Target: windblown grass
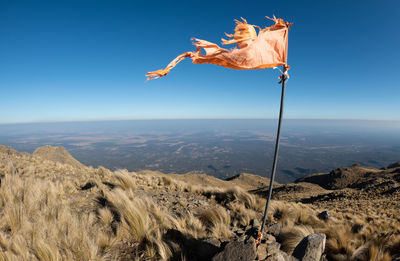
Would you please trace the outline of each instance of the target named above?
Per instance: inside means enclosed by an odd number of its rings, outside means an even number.
[[[207,210],[204,211],[200,213],[199,218],[212,236],[218,238],[228,238],[232,236],[233,234],[231,230],[229,229],[231,222],[231,218],[229,214],[224,208],[220,207],[215,207],[215,208]]]
[[[0,154],[0,260],[114,260],[123,256],[132,260],[167,260],[172,257],[174,251],[164,235],[171,229],[179,230],[185,237],[198,239],[212,237],[227,241],[232,235],[232,227],[248,227],[252,219],[261,219],[265,204],[265,200],[238,187],[218,188],[193,184],[176,180],[161,173],[131,172],[124,170],[113,172],[105,168],[79,167],[49,161],[23,153],[11,152]],[[390,260],[400,256],[400,219],[396,211],[387,207],[376,209],[367,208],[362,214],[353,209],[330,212],[334,216],[325,222],[317,218],[319,209],[309,205],[279,201],[272,201],[267,222],[278,222],[282,228],[277,240],[281,243],[283,249],[290,254],[302,238],[312,233],[323,233],[327,235],[326,253],[329,260]],[[191,202],[198,201],[205,201],[203,208],[198,205],[189,212]],[[172,206],[181,207],[181,212],[173,210]],[[161,194],[167,195],[163,204]],[[356,224],[362,229],[353,229]],[[169,202],[172,198],[177,203]],[[91,185],[84,189],[86,183]]]

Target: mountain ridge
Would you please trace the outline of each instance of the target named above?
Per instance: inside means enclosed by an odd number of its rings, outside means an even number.
[[[52,258],[123,260],[141,259],[150,260],[181,260],[182,256],[188,260],[209,260],[226,250],[225,246],[247,236],[262,218],[269,183],[268,179],[252,174],[243,173],[225,181],[203,174],[166,174],[156,171],[145,170],[137,172],[122,170],[112,171],[102,167],[96,168],[66,161],[70,156],[62,149],[45,148],[53,153],[37,154],[21,153],[9,147],[0,145],[0,256],[8,260],[44,260],[43,253]],[[268,226],[276,226],[274,232],[266,232],[262,247],[267,247],[276,240],[278,252],[286,260],[295,260],[291,255],[301,239],[313,233],[322,233],[326,235],[326,247],[322,254],[329,260],[391,260],[400,256],[400,221],[398,215],[400,204],[400,167],[388,168],[379,170],[353,165],[325,173],[306,176],[304,179],[313,183],[298,179],[297,183],[275,184],[270,210],[267,220]],[[255,249],[258,260],[267,260],[272,253],[258,253],[262,250]],[[329,187],[325,188],[319,185],[323,179],[315,180],[318,175],[328,179]]]
[[[77,160],[62,146],[58,146],[56,147],[48,145],[46,145],[38,148],[31,154],[34,156],[38,156],[44,159],[65,164],[68,164],[76,166],[81,167],[84,165]]]

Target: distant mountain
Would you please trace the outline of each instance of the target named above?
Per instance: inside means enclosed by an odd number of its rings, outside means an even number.
[[[396,164],[391,164],[386,168],[380,170],[373,168],[362,167],[360,164],[355,164],[349,167],[344,167],[335,169],[328,173],[316,174],[308,175],[298,179],[294,183],[305,182],[316,184],[326,189],[335,190],[349,188],[354,188],[359,189],[368,187],[370,189],[382,183],[386,183],[389,181],[395,185],[400,185],[395,182],[399,181],[400,165]]]
[[[33,153],[34,156],[38,156],[44,159],[65,164],[74,165],[72,166],[82,167],[83,165],[70,154],[65,148],[61,146],[55,147],[48,145],[37,148]]]

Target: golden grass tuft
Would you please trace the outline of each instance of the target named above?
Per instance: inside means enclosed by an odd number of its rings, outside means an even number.
[[[373,245],[369,247],[368,256],[368,260],[371,260],[390,261],[392,260],[390,254],[380,247],[375,245]]]
[[[98,210],[98,212],[99,218],[105,227],[111,227],[111,222],[112,224],[113,218],[114,218],[112,213],[110,209],[108,208],[102,208]]]
[[[131,238],[132,238],[136,241],[141,241],[148,237],[151,227],[149,214],[146,210],[145,205],[141,200],[131,200],[122,189],[116,189],[106,194],[106,198],[118,211],[121,216],[122,222],[122,228],[128,232]]]
[[[165,216],[150,199],[146,198],[129,197],[126,192],[120,189],[114,189],[114,190],[106,193],[106,199],[114,206],[121,218],[121,223],[116,236],[124,240],[138,243],[136,251],[150,257],[158,259],[160,258],[164,260],[168,259],[171,253],[167,244],[162,241],[162,236],[160,232],[162,229],[167,227],[165,220]]]
[[[58,251],[58,250],[55,246],[51,246],[47,243],[43,241],[37,241],[32,245],[34,245],[33,250],[34,248],[34,255],[35,255],[37,259],[47,261],[59,260],[60,258]]]
[[[115,184],[124,190],[129,190],[135,191],[136,187],[135,181],[132,177],[128,171],[124,170],[119,170],[115,172],[114,175]]]
[[[164,176],[163,175],[162,180],[164,182],[162,182],[164,186],[170,186],[172,183],[172,179],[170,177]]]
[[[353,234],[349,225],[339,225],[333,224],[328,226],[321,231],[326,234],[327,238],[326,247],[326,252],[329,257],[344,256],[349,260],[358,246],[355,242],[353,238]]]
[[[176,218],[178,219],[172,219],[171,222],[175,228],[179,231],[183,232],[186,235],[190,235],[191,237],[198,238],[206,237],[207,236],[206,229],[202,221],[191,213],[190,212],[187,216]]]
[[[277,239],[281,244],[281,249],[286,252],[290,254],[291,254],[300,241],[305,237],[309,235],[314,233],[314,229],[310,226],[298,225],[294,226],[287,226],[283,227]]]
[[[199,218],[200,220],[208,230],[209,234],[217,238],[228,238],[232,236],[232,233],[229,228],[231,222],[231,218],[230,215],[224,208],[220,207],[216,207],[214,208],[205,210],[200,213],[199,214]]]
[[[235,226],[240,226],[245,227],[249,225],[251,220],[259,217],[258,213],[255,211],[251,209],[247,209],[244,205],[236,202],[232,202],[227,205],[227,207],[230,211],[231,218],[232,220],[232,224]]]

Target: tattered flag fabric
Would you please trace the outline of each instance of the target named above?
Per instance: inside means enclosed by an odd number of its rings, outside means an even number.
[[[191,58],[193,63],[199,64],[204,63],[214,64],[233,69],[261,69],[274,67],[282,65],[288,68],[287,63],[287,53],[288,31],[291,23],[285,22],[281,19],[266,17],[276,23],[269,27],[263,29],[254,25],[248,24],[246,20],[242,18],[243,22],[236,20],[235,34],[225,34],[229,37],[234,38],[229,40],[222,39],[222,44],[225,45],[236,43],[237,47],[230,50],[225,49],[220,47],[216,44],[203,40],[193,38],[193,43],[196,47],[196,51],[192,52],[186,52],[178,56],[165,67],[167,68],[147,73],[147,80],[154,79],[165,76],[181,61],[187,57]],[[255,27],[259,28],[259,33],[257,34]],[[205,54],[200,53],[204,48]]]

